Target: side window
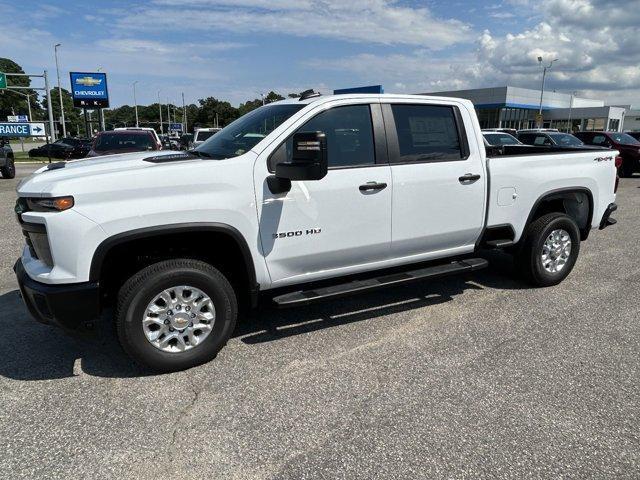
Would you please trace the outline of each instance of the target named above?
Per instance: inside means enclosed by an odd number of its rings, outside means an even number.
[[[605,136],[603,135],[595,135],[592,140],[591,143],[595,145],[605,145],[607,142],[607,140]]]
[[[395,104],[391,106],[398,137],[399,151],[399,162],[442,161],[463,159],[460,139],[453,107],[447,106],[419,105],[407,105]]]
[[[537,135],[534,141],[534,145],[542,146],[547,145],[551,145],[552,143],[550,139],[545,135]]]
[[[375,154],[373,134],[373,127],[369,105],[354,105],[332,108],[315,116],[295,132],[310,132],[321,131],[325,133],[327,139],[328,159],[329,168],[351,167],[375,164]],[[291,160],[293,136],[290,136],[269,158],[269,170],[274,172],[276,163]]]

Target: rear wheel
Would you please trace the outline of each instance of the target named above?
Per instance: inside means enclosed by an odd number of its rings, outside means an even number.
[[[3,178],[10,179],[14,178],[16,173],[14,159],[10,157],[7,157],[6,162],[4,167],[0,168],[0,174],[1,172]]]
[[[558,284],[568,276],[576,263],[580,248],[580,234],[576,222],[570,217],[561,213],[550,213],[539,218],[531,223],[525,234],[524,242],[516,257],[516,267],[528,282],[536,286],[544,287]]]
[[[235,293],[227,279],[214,267],[204,262],[187,259],[180,259],[160,262],[143,269],[128,280],[119,291],[117,317],[116,321],[119,340],[125,351],[138,362],[154,370],[166,372],[182,370],[211,361],[225,345],[235,326],[237,314],[237,302]]]

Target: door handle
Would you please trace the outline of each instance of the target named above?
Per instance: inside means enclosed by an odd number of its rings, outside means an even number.
[[[387,183],[370,182],[367,183],[359,186],[359,190],[364,192],[365,191],[369,191],[382,190],[386,188],[387,187]]]
[[[474,174],[468,173],[464,175],[459,177],[459,181],[462,183],[467,182],[474,182],[480,179],[482,175],[476,174]]]

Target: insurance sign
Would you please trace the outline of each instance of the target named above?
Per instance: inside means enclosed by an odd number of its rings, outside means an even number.
[[[42,136],[46,135],[45,127],[44,123],[16,123],[12,122],[10,123],[0,123],[0,137],[19,137]]]
[[[109,107],[109,101],[107,83],[107,78],[105,73],[70,72],[70,76],[73,102],[75,107],[86,108],[105,108]]]

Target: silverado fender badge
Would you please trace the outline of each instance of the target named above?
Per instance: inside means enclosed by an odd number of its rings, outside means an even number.
[[[309,235],[313,235],[321,233],[321,228],[308,228],[310,229],[284,232],[280,232],[272,234],[272,239],[297,237]]]
[[[599,162],[608,161],[612,161],[613,159],[613,157],[612,156],[609,156],[605,157],[598,157],[593,160]]]

